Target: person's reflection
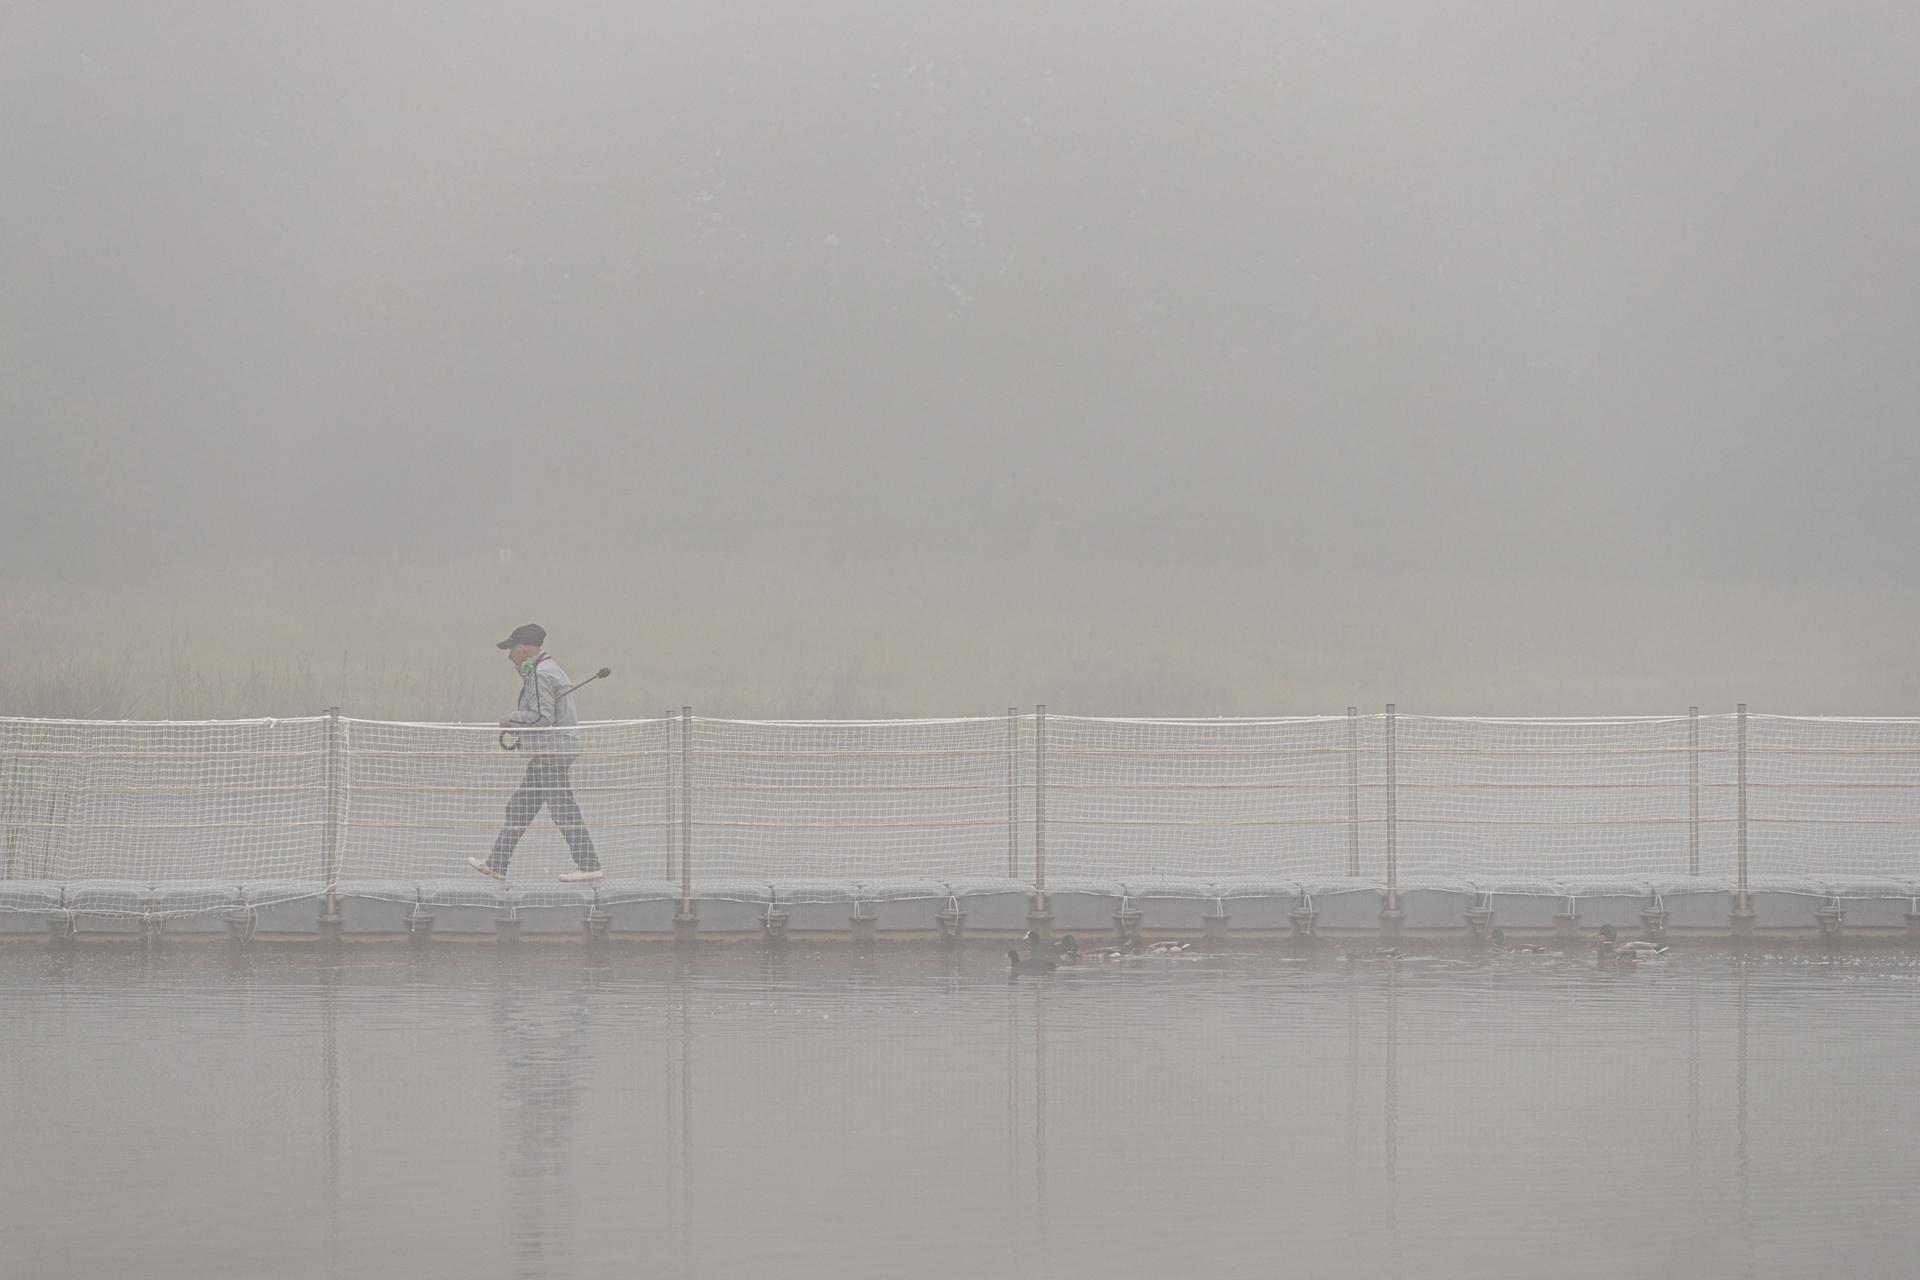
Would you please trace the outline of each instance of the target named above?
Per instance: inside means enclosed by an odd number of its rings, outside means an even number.
[[[1349,1224],[1357,1233],[1367,1222],[1361,1192],[1361,1135],[1362,1131],[1361,1064],[1363,1056],[1362,1015],[1359,986],[1350,982],[1347,986],[1346,1106],[1347,1183]]]
[[[1042,983],[1034,986],[1034,1096],[1035,1206],[1038,1249],[1042,1274],[1052,1274],[1050,1247],[1047,1144],[1047,1108],[1048,1090],[1046,1006],[1046,984]]]
[[[320,965],[318,975],[321,991],[323,1149],[329,1270],[336,1278],[342,1274],[341,1241],[342,1236],[341,1155],[342,1108],[341,1070],[338,1043],[338,991],[343,969],[336,963]]]
[[[1743,1274],[1749,1276],[1756,1274],[1750,1194],[1749,1121],[1748,1079],[1749,1075],[1748,1033],[1749,962],[1744,955],[1737,960],[1736,1017],[1736,1189],[1738,1201],[1739,1235],[1743,1252]]]
[[[1701,1222],[1700,1198],[1702,1145],[1701,1140],[1701,1054],[1700,1007],[1697,970],[1689,975],[1688,996],[1687,1154],[1690,1221]]]
[[[1018,1261],[1030,1253],[1038,1259],[1039,1274],[1050,1274],[1050,1189],[1048,1116],[1049,1076],[1045,985],[1008,985],[1006,1011],[1006,1170],[1008,1201],[1005,1237],[1010,1253],[1007,1263],[1024,1272]],[[1030,1131],[1022,1122],[1023,1068],[1021,1033],[1026,1020],[1026,999],[1032,998],[1032,1123]],[[1023,1175],[1025,1153],[1030,1142],[1033,1165],[1033,1181],[1030,1188]],[[1031,1233],[1027,1229],[1029,1204],[1032,1208]]]
[[[669,1034],[662,1039],[667,1049],[666,1104],[669,1192],[677,1207],[678,1243],[677,1276],[693,1276],[694,1192],[693,1184],[694,1068],[692,1008],[693,969],[684,956],[676,962],[673,974],[673,990],[678,1010],[669,1013]]]
[[[591,1029],[588,986],[576,986],[561,996],[542,984],[525,984],[522,957],[504,951],[493,1006],[494,1041],[501,1054],[508,1190],[508,1246],[523,1276],[544,1276],[554,1267],[546,1251],[570,1232],[573,1193],[577,1068]]]
[[[1398,1092],[1397,1067],[1397,966],[1387,965],[1385,999],[1384,1100],[1386,1202],[1384,1224],[1392,1275],[1402,1274],[1398,1211]]]
[[[1010,1241],[1017,1238],[1022,1218],[1020,1178],[1020,1073],[1018,1052],[1019,1036],[1018,1018],[1020,990],[1010,983],[1007,987],[1006,1028],[1006,1142],[1008,1211],[1007,1236]]]

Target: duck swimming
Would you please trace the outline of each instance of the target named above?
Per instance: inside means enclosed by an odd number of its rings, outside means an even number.
[[[1052,957],[1058,966],[1078,964],[1083,958],[1098,959],[1112,958],[1119,953],[1111,948],[1094,948],[1083,953],[1075,936],[1069,933],[1053,940],[1050,944]],[[1030,931],[1024,936],[1031,952],[1038,955],[1041,944],[1034,932]]]
[[[1603,955],[1609,950],[1618,958],[1636,961],[1664,956],[1669,950],[1669,945],[1640,941],[1618,942],[1616,928],[1610,924],[1602,924],[1599,931],[1602,940],[1600,946]]]
[[[1101,946],[1081,949],[1073,935],[1069,934],[1056,941],[1055,948],[1061,963],[1072,963],[1084,959],[1103,961],[1113,961],[1121,958],[1128,953],[1120,946]]]
[[[1142,938],[1136,927],[1129,931],[1120,949],[1127,955],[1170,955],[1179,954],[1188,950],[1192,944],[1187,941],[1164,940],[1149,942]]]
[[[1545,954],[1548,949],[1542,945],[1530,943],[1517,943],[1509,945],[1506,941],[1503,928],[1496,927],[1491,930],[1490,938],[1492,949],[1509,951],[1521,954]]]

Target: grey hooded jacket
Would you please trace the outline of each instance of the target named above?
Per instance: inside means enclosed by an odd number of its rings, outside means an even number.
[[[557,662],[543,651],[535,659],[523,683],[516,711],[508,720],[509,726],[543,730],[522,734],[522,748],[542,754],[578,755],[582,748],[582,737],[571,693],[566,692],[572,683]]]

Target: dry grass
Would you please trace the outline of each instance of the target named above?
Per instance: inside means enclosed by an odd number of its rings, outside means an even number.
[[[1915,609],[1903,601],[1818,585],[1773,585],[1757,617],[1752,586],[1456,579],[1357,584],[1285,572],[1237,576],[1189,566],[1027,566],[1016,572],[960,560],[934,565],[721,560],[661,567],[519,554],[510,561],[234,562],[136,583],[10,587],[0,640],[14,657],[0,675],[0,714],[110,718],[210,718],[307,714],[332,706],[369,719],[491,720],[512,704],[516,680],[491,642],[524,619],[548,625],[554,652],[577,677],[605,663],[617,674],[581,698],[589,718],[644,717],[685,703],[710,716],[835,717],[990,714],[1042,700],[1067,713],[1130,715],[1321,713],[1397,700],[1405,709],[1442,714],[1603,714],[1724,710],[1740,699],[1767,711],[1897,715],[1920,711],[1920,687],[1904,653]]]

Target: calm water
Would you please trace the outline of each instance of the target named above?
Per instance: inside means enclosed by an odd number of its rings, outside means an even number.
[[[1618,974],[1560,957],[1434,955],[1383,965],[1265,953],[1094,966],[1010,983],[997,952],[709,953],[683,965],[659,952],[443,949],[306,953],[180,947],[160,952],[0,949],[0,1273],[85,1276],[1167,1276],[1907,1275],[1919,1244],[1920,966],[1904,955],[1730,957],[1697,953]]]

